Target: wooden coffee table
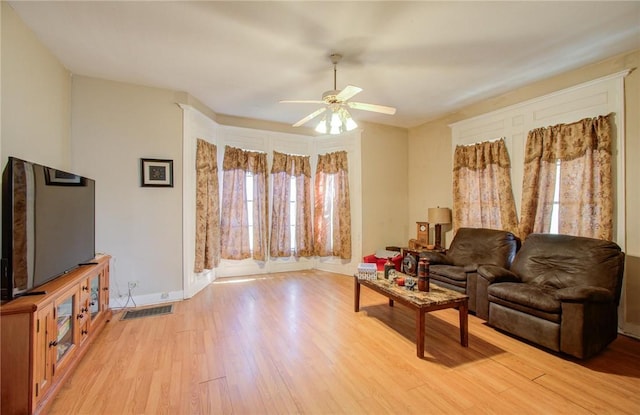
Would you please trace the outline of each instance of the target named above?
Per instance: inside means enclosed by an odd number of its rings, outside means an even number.
[[[459,312],[459,318],[461,345],[468,348],[468,296],[451,290],[440,287],[434,284],[430,284],[430,292],[419,292],[416,287],[414,291],[398,286],[391,281],[379,278],[375,280],[359,280],[356,274],[354,278],[354,311],[359,312],[360,290],[361,284],[389,298],[389,306],[393,306],[396,301],[416,311],[417,357],[424,358],[425,313],[446,308],[456,308]]]

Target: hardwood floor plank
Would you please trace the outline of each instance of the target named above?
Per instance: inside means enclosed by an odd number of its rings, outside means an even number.
[[[458,311],[449,309],[426,314],[425,359],[416,358],[415,313],[400,304],[390,307],[386,298],[365,288],[361,293],[361,312],[353,312],[353,277],[313,270],[217,280],[191,299],[176,303],[173,314],[121,321],[117,312],[58,394],[50,410],[50,415],[71,414],[236,414],[469,414],[561,414],[640,413],[640,341],[621,336],[603,353],[585,362],[551,353],[488,327],[484,321],[469,315],[469,348],[460,346]]]
[[[219,414],[223,415],[228,414],[233,414],[233,408],[231,404],[230,396],[228,386],[224,377],[201,383],[199,388],[200,396],[200,403],[201,413],[206,414]]]
[[[602,382],[597,375],[593,376],[580,370],[581,371],[572,371],[559,374],[545,375],[535,380],[535,383],[539,384],[548,389],[560,394],[570,400],[575,402],[579,402],[581,406],[595,413],[602,414],[608,413],[625,414],[630,414],[635,413],[640,406],[640,396],[638,396],[638,388],[633,392],[620,387],[612,382]],[[576,375],[582,376],[581,382],[577,385],[573,381]]]
[[[511,388],[501,393],[500,398],[494,407],[497,413],[505,413],[507,407],[503,407],[504,401],[510,402],[510,406],[522,408],[522,412],[530,414],[569,414],[573,415],[590,414],[598,414],[585,408],[578,402],[571,401],[566,397],[530,382],[523,388],[521,387]]]

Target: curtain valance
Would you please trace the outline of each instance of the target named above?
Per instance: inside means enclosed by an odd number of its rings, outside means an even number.
[[[504,144],[504,138],[497,141],[488,141],[465,146],[456,146],[454,154],[454,171],[458,170],[461,168],[467,168],[473,170],[482,170],[493,164],[503,168],[510,168],[510,159],[505,145]],[[499,145],[493,144],[498,142]]]

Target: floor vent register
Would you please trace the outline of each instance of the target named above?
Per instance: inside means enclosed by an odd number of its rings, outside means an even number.
[[[142,309],[134,310],[129,310],[125,312],[121,320],[129,320],[138,318],[168,314],[171,314],[173,311],[173,305],[164,305]]]

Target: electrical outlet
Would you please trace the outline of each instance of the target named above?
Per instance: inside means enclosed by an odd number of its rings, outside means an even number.
[[[138,281],[129,281],[128,283],[128,287],[129,289],[133,289],[138,287]]]
[[[170,295],[166,292],[163,292],[161,295],[161,299],[167,299],[169,296]]]

